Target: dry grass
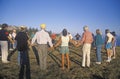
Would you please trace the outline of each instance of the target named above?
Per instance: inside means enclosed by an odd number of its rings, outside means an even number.
[[[70,70],[67,70],[67,67],[64,71],[60,69],[61,65],[61,55],[59,53],[59,48],[52,52],[48,54],[47,67],[47,71],[45,72],[40,71],[39,66],[37,64],[35,56],[32,52],[30,52],[30,56],[31,70],[31,79],[120,79],[120,51],[120,47],[117,47],[116,49],[117,55],[116,59],[112,60],[112,62],[110,63],[106,63],[105,61],[107,57],[106,54],[105,50],[102,50],[102,58],[103,60],[101,65],[99,65],[95,64],[96,58],[95,50],[92,50],[91,53],[91,67],[89,68],[83,68],[81,67],[82,59],[82,55],[81,46],[80,48],[76,48],[71,46],[70,49],[70,59],[71,63]],[[12,57],[11,62],[8,64],[3,64],[0,59],[0,79],[18,79],[19,67],[17,63],[17,51]]]

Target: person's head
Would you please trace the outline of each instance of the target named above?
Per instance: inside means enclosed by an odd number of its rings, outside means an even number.
[[[26,29],[26,27],[24,26],[20,26],[20,31],[25,31]]]
[[[111,34],[114,36],[116,36],[116,33],[113,31]]]
[[[63,36],[67,36],[68,33],[66,29],[63,29],[62,34]]]
[[[41,29],[45,29],[46,28],[46,24],[42,24],[40,25]]]
[[[110,33],[110,31],[111,30],[107,29],[105,30],[105,34]]]
[[[2,23],[2,29],[7,29],[8,25],[9,24],[4,23],[3,25]]]
[[[16,30],[14,28],[13,32],[16,33]]]
[[[100,34],[101,36],[101,32],[100,29],[97,29],[96,32],[96,34]]]
[[[88,29],[89,29],[87,25],[86,24],[83,28],[84,31],[88,31]]]

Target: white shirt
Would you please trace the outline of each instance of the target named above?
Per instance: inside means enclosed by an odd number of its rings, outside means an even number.
[[[16,37],[16,33],[13,32],[12,35],[14,39]]]
[[[12,34],[9,34],[9,37],[12,38]]]
[[[73,39],[73,36],[70,34],[69,33],[70,39]]]
[[[61,36],[62,43],[61,46],[68,46],[69,40],[69,35],[65,36]]]
[[[107,33],[108,40],[107,43],[108,43],[112,42],[112,38],[114,38],[112,34],[111,33]]]
[[[37,43],[40,44],[47,44],[47,41],[52,48],[53,45],[51,41],[51,39],[48,33],[43,30],[42,30],[38,32],[36,32],[36,33],[32,39],[32,45],[37,39]]]

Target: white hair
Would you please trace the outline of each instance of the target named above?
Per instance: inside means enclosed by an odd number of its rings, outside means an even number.
[[[85,31],[89,29],[88,26],[84,26],[83,28]]]

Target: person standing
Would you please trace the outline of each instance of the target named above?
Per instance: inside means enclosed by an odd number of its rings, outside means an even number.
[[[73,42],[66,29],[63,29],[62,34],[58,42],[56,43],[54,47],[57,47],[60,43],[61,45],[60,53],[62,54],[61,60],[62,58],[62,68],[64,71],[64,61],[65,63],[64,59],[65,59],[64,55],[66,55],[67,63],[67,67],[69,70],[70,66],[69,53],[69,42],[73,43]]]
[[[8,40],[9,40],[13,43],[12,39],[9,37],[9,32],[8,34],[7,29],[8,25],[6,24],[2,24],[2,29],[0,31],[0,43],[1,49],[2,59],[2,63],[8,63],[10,61],[7,60],[8,54]]]
[[[79,33],[78,32],[75,36],[76,38],[76,40],[80,40],[81,35],[80,37]]]
[[[16,30],[14,29],[12,33],[12,37],[13,41],[15,41],[16,34]],[[13,49],[17,48],[16,47],[16,42],[13,43]]]
[[[111,34],[109,29],[107,29],[105,30],[106,36],[106,42],[105,40],[106,45],[104,46],[106,46],[107,54],[108,58],[106,62],[110,62],[111,60],[112,52],[112,48],[114,41],[114,36]]]
[[[83,33],[81,41],[78,43],[77,47],[82,44],[83,44],[83,49],[82,47],[83,54],[82,67],[84,68],[85,67],[86,55],[87,57],[87,67],[90,67],[90,55],[91,45],[93,41],[93,37],[91,32],[89,31],[88,26],[84,26],[83,29],[84,29],[84,33]]]
[[[51,37],[53,45],[56,43],[56,35],[57,34],[53,33],[52,32]]]
[[[19,75],[19,79],[24,79],[24,69],[26,73],[26,79],[31,79],[30,70],[30,64],[29,60],[28,47],[28,41],[29,39],[25,31],[26,27],[25,29],[25,26],[21,26],[20,28],[20,32],[18,32],[18,33],[15,38],[15,39],[17,42],[17,49],[20,53],[20,68]]]
[[[40,63],[40,69],[44,71],[45,69],[46,71],[47,66],[46,62],[47,63],[46,59],[47,61],[47,50],[48,52],[47,47],[48,45],[47,44],[48,42],[51,48],[53,47],[52,41],[49,34],[47,34],[49,33],[45,31],[46,27],[46,24],[42,24],[41,25],[40,24],[41,30],[35,33],[34,37],[32,39],[31,45],[33,46],[36,40],[37,44],[38,48],[37,46],[38,50],[38,51]]]
[[[97,60],[96,64],[101,64],[102,59],[101,56],[101,50],[103,42],[103,38],[102,37],[101,32],[98,28],[96,31],[95,42],[96,52]]]
[[[113,52],[113,59],[117,58],[116,57],[116,49],[117,37],[115,32],[113,30],[112,34],[114,37],[113,48],[112,46]]]
[[[13,45],[11,41],[8,41],[8,45],[9,45],[8,49],[11,50],[13,50]],[[9,32],[9,36],[13,41],[12,32],[12,31]]]

